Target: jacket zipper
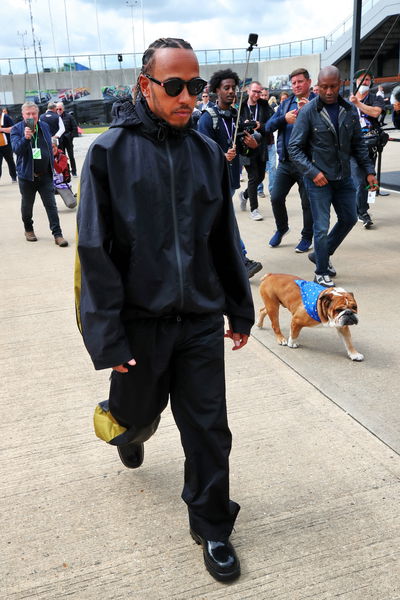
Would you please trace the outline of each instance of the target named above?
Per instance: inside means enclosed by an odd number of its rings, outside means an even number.
[[[170,170],[171,192],[171,200],[173,221],[175,245],[175,249],[179,279],[180,299],[180,309],[183,309],[184,301],[183,269],[182,268],[182,259],[179,241],[179,235],[177,214],[175,182],[172,157],[168,140],[166,140],[166,148],[168,161]]]

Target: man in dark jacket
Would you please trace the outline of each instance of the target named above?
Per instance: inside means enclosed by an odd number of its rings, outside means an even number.
[[[10,138],[11,129],[14,124],[13,120],[9,116],[6,111],[6,109],[3,109],[0,115],[0,179],[2,174],[2,163],[4,158],[7,163],[10,176],[13,183],[17,183],[17,177],[16,170]]]
[[[259,184],[263,182],[265,176],[266,164],[268,157],[268,151],[267,149],[269,137],[265,131],[265,123],[275,113],[266,100],[260,98],[263,88],[259,81],[253,81],[250,85],[248,91],[248,96],[244,98],[241,110],[241,118],[244,122],[249,121],[257,122],[254,130],[261,135],[260,143],[257,148],[251,150],[248,157],[243,162],[248,175],[248,184],[247,189],[240,193],[241,204],[240,202],[241,211],[246,209],[248,199],[250,203],[250,217],[257,222],[264,219],[258,208],[258,193],[257,191]]]
[[[39,121],[39,108],[34,102],[26,102],[22,107],[22,121],[13,126],[11,133],[11,142],[13,150],[17,157],[17,165],[18,181],[21,194],[21,210],[26,240],[30,242],[36,242],[37,238],[33,228],[33,209],[36,193],[40,195],[48,217],[50,228],[56,244],[61,247],[68,247],[68,242],[63,238],[54,194],[53,177],[53,168],[54,162],[50,132],[46,123]]]
[[[138,84],[139,92],[135,105],[129,100],[123,104],[111,128],[96,140],[89,151],[81,174],[81,196],[78,217],[78,248],[81,271],[77,281],[78,318],[85,343],[96,369],[113,369],[109,399],[96,409],[95,425],[99,437],[117,446],[120,458],[127,468],[137,468],[143,463],[143,444],[156,429],[169,397],[185,454],[185,482],[182,496],[188,506],[191,536],[202,546],[206,566],[213,577],[222,581],[236,579],[240,573],[240,564],[229,539],[239,508],[238,504],[229,499],[229,458],[231,439],[226,412],[223,348],[223,312],[227,315],[229,326],[227,333],[237,351],[246,344],[255,317],[247,275],[237,242],[238,233],[232,206],[228,173],[224,154],[217,144],[189,126],[196,97],[207,83],[200,79],[197,59],[189,44],[179,39],[163,38],[153,43],[144,54]]]
[[[286,206],[286,198],[293,185],[297,183],[301,200],[303,216],[303,227],[301,233],[301,238],[295,249],[297,253],[307,252],[312,246],[312,226],[313,228],[311,209],[303,181],[303,176],[290,159],[287,149],[294,124],[300,111],[316,94],[310,93],[311,80],[308,71],[302,67],[293,71],[289,76],[293,93],[283,102],[279,106],[276,112],[268,121],[265,128],[267,132],[272,133],[278,131],[277,149],[279,158],[279,164],[275,176],[274,184],[271,193],[271,203],[277,229],[269,241],[269,246],[274,248],[279,246],[283,238],[289,231],[289,224]]]
[[[77,172],[74,154],[73,139],[78,136],[77,128],[77,124],[72,114],[66,113],[62,101],[56,104],[56,112],[61,117],[64,124],[65,130],[59,141],[59,149],[63,152],[68,154],[68,156],[71,168],[72,176],[77,177]]]
[[[309,259],[316,264],[314,281],[325,287],[335,286],[331,277],[337,275],[329,259],[357,222],[355,190],[351,174],[350,160],[353,155],[364,172],[365,184],[374,190],[378,184],[365,142],[362,136],[359,121],[352,106],[339,95],[341,83],[339,70],[331,65],[321,70],[318,77],[319,96],[306,105],[300,112],[294,125],[288,148],[290,158],[304,174],[304,180],[311,207],[314,225],[314,236],[315,252],[308,255]],[[333,206],[338,218],[337,222],[328,235],[331,205]]]
[[[54,138],[60,139],[64,132],[65,128],[63,121],[60,115],[57,114],[56,108],[56,104],[53,102],[49,102],[46,112],[40,116],[40,121],[45,122],[48,126],[50,131],[51,137],[56,137]]]
[[[215,141],[222,149],[228,162],[228,169],[230,178],[231,192],[232,197],[236,189],[240,189],[240,165],[239,154],[233,144],[237,111],[232,105],[236,96],[236,91],[239,84],[238,74],[229,69],[214,72],[210,80],[209,87],[211,92],[217,95],[217,103],[204,109],[198,123],[197,129]],[[262,263],[247,258],[247,252],[241,239],[241,248],[249,279],[262,269]],[[242,144],[257,147],[257,142],[249,133],[244,132]]]

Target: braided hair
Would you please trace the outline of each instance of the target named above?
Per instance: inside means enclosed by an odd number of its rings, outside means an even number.
[[[157,49],[164,48],[179,48],[193,50],[192,46],[184,40],[179,38],[159,38],[149,45],[142,57],[142,65],[140,73],[135,86],[133,97],[134,101],[135,101],[141,91],[139,82],[140,74],[150,73],[155,59],[155,53]]]

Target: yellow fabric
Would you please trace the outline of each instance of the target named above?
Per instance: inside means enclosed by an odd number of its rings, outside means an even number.
[[[125,432],[127,429],[118,424],[109,411],[103,410],[101,406],[97,405],[94,412],[94,427],[96,436],[103,440],[103,441],[110,442],[112,439]]]
[[[74,269],[74,287],[75,305],[76,319],[79,330],[82,335],[82,327],[80,315],[81,284],[81,266],[79,258],[78,249],[78,229],[76,228],[75,262]],[[80,195],[80,182],[78,186],[77,199],[77,204],[79,207]]]
[[[0,147],[4,146],[8,144],[8,141],[6,136],[2,131],[0,134]],[[4,113],[1,113],[1,117],[0,124],[1,128],[3,128],[4,122]]]

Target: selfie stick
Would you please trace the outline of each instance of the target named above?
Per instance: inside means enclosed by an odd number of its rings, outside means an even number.
[[[244,76],[242,82],[242,87],[240,93],[240,97],[238,110],[233,141],[233,146],[237,145],[236,144],[236,139],[238,130],[238,126],[240,115],[243,98],[249,62],[250,54],[253,50],[253,46],[257,46],[258,34],[254,34],[250,33],[248,39],[249,46],[246,51],[248,53],[247,58]]]

